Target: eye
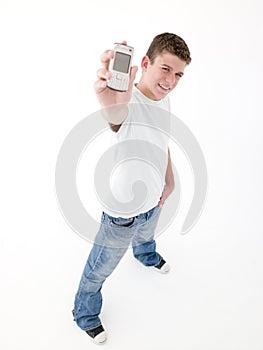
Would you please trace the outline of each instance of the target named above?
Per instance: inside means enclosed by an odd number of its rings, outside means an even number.
[[[167,67],[163,66],[165,67],[161,67],[162,70],[168,72],[171,70],[169,69],[171,68]]]
[[[181,73],[176,73],[175,75],[180,78],[182,78],[183,74]]]

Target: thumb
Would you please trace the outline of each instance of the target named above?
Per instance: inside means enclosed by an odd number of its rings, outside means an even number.
[[[130,76],[129,88],[133,87],[134,82],[138,69],[138,67],[137,66],[133,66],[131,69]]]

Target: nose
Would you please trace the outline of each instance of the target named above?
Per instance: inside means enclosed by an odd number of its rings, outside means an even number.
[[[165,79],[167,83],[172,84],[176,83],[176,79],[175,75],[171,72],[165,76]]]

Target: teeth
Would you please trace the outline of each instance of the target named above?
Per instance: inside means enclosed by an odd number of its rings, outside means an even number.
[[[159,84],[159,86],[166,90],[169,90],[169,87],[167,87],[161,84]]]

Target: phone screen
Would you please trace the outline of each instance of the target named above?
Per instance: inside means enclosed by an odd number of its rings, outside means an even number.
[[[131,56],[127,54],[122,53],[117,51],[116,53],[115,51],[115,57],[113,66],[113,70],[115,70],[124,73],[128,73],[129,69],[130,59],[131,61]]]

